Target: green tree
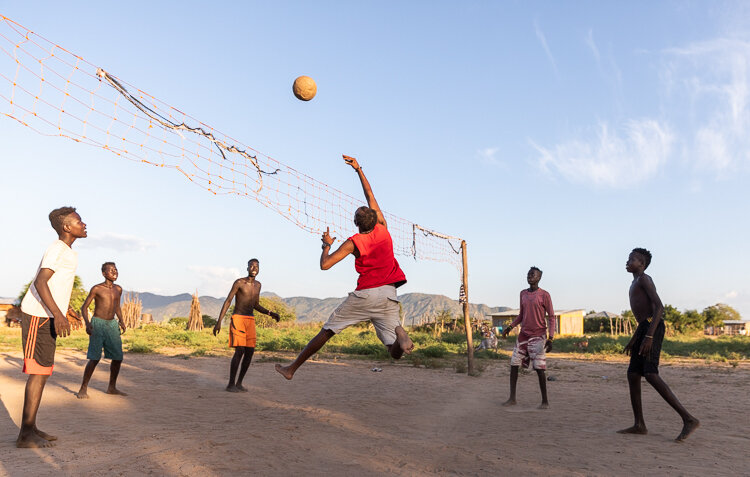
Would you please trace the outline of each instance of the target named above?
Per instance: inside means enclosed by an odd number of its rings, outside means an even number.
[[[670,328],[675,331],[680,332],[683,317],[681,312],[671,305],[664,305],[664,315],[663,319]]]
[[[296,313],[294,309],[288,306],[281,300],[277,298],[265,297],[260,297],[259,304],[270,311],[277,312],[280,316],[280,322],[292,321],[296,321]],[[264,314],[256,313],[256,326],[263,328],[272,326],[276,323],[274,319],[269,316]]]
[[[213,328],[217,322],[218,321],[209,315],[203,313],[202,318],[204,328]]]
[[[723,326],[724,321],[733,320],[741,320],[741,315],[729,305],[718,303],[718,304],[705,308],[702,313],[704,318],[705,326],[718,327]]]

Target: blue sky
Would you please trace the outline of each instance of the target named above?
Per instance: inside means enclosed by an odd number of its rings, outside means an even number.
[[[463,237],[468,242],[471,302],[515,306],[531,264],[545,270],[541,286],[551,292],[556,307],[620,311],[628,307],[625,261],[631,248],[643,245],[655,254],[650,270],[663,301],[684,310],[724,302],[750,317],[747,192],[750,169],[750,18],[746,4],[729,2],[249,2],[134,2],[114,4],[2,1],[0,13],[173,106],[292,167],[358,197],[361,192],[355,175],[339,160],[342,153],[359,157],[383,209],[444,233]],[[89,225],[89,239],[79,242],[79,273],[88,287],[100,280],[100,263],[116,260],[124,288],[166,294],[191,291],[218,296],[226,293],[251,256],[260,258],[263,289],[285,296],[343,296],[357,280],[351,260],[325,272],[318,270],[319,240],[252,201],[208,194],[173,171],[148,167],[66,139],[42,136],[5,117],[0,117],[3,221],[0,296],[13,296],[32,276],[44,249],[55,237],[45,218],[50,209],[71,203]],[[399,257],[410,282],[399,291],[437,293],[457,298],[459,277],[450,265],[418,262]],[[303,74],[316,78],[319,96],[306,104],[291,95],[292,79]]]

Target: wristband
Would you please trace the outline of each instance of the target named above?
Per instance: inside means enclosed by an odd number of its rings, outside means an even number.
[[[331,247],[331,244],[324,243],[322,246],[322,249],[329,248]]]
[[[653,339],[653,336],[650,336],[646,335],[645,338],[648,338]]]

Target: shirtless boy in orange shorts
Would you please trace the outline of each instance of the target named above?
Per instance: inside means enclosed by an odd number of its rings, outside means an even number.
[[[233,299],[235,299],[235,309],[230,321],[229,338],[229,346],[236,349],[230,365],[230,377],[226,390],[230,392],[247,392],[246,388],[242,386],[242,382],[251,362],[256,344],[256,336],[254,310],[270,316],[278,322],[281,317],[276,313],[269,310],[259,304],[261,285],[255,278],[259,272],[259,261],[254,258],[249,260],[247,269],[248,273],[247,277],[240,278],[235,281],[223,305],[217,322],[212,333],[216,335],[220,332],[222,321]],[[239,376],[234,381],[239,367]]]

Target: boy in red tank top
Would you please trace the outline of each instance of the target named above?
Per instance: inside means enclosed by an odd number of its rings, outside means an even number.
[[[399,304],[396,293],[396,288],[406,283],[406,278],[394,256],[392,240],[383,214],[378,205],[368,181],[355,158],[344,155],[344,161],[358,173],[368,205],[356,209],[354,221],[360,232],[345,241],[334,253],[329,255],[330,248],[335,239],[331,237],[328,230],[322,235],[323,249],[320,260],[321,270],[328,270],[350,254],[355,256],[355,268],[359,275],[357,287],[331,315],[320,331],[301,352],[294,362],[287,366],[276,365],[276,370],[290,381],[297,369],[332,337],[349,326],[368,320],[374,325],[378,337],[388,349],[393,359],[399,359],[413,350],[414,344],[400,323],[399,314]]]

